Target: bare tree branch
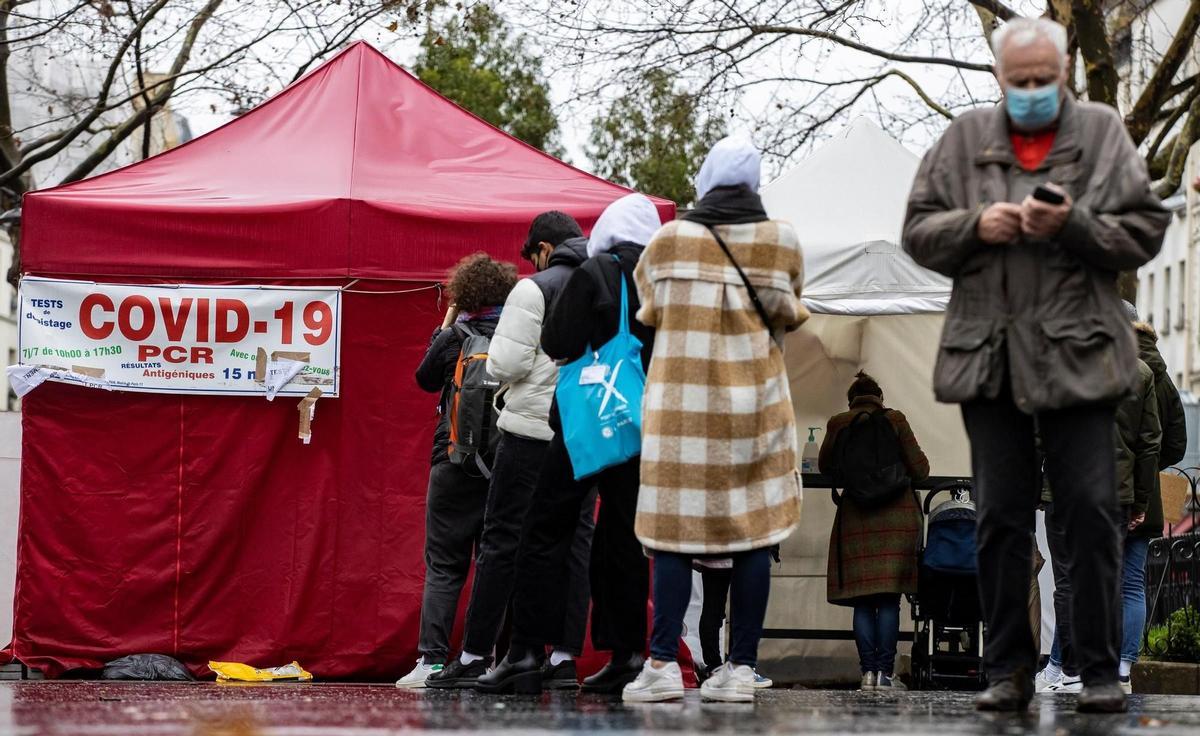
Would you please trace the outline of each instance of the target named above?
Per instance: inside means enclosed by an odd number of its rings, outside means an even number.
[[[115,150],[118,145],[143,123],[147,124],[155,113],[170,97],[174,90],[174,83],[168,83],[165,88],[160,90],[148,104],[115,130],[65,177],[61,183],[68,183],[86,177]],[[177,75],[189,61],[193,48],[201,30],[212,17],[223,0],[209,0],[189,25],[188,32],[171,68],[170,75]]]
[[[113,58],[92,110],[86,115],[65,135],[48,148],[24,158],[17,164],[0,175],[0,186],[9,186],[37,163],[46,160],[60,152],[101,115],[113,83],[125,55],[138,33],[168,4],[169,0],[158,0],[148,9],[121,42]]]
[[[1187,119],[1171,150],[1172,151],[1166,174],[1156,187],[1156,194],[1162,198],[1170,197],[1180,187],[1186,165],[1186,160],[1192,146],[1200,137],[1200,96],[1192,102]]]
[[[977,11],[984,11],[1006,22],[1018,17],[1021,15],[998,0],[967,0],[975,7]]]
[[[1172,81],[1189,56],[1200,28],[1200,0],[1192,0],[1171,43],[1126,119],[1126,125],[1135,143],[1140,144],[1153,129],[1155,112],[1171,98],[1171,91],[1175,88]]]

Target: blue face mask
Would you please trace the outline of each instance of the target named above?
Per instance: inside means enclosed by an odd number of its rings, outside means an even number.
[[[1009,87],[1005,89],[1005,102],[1008,115],[1016,127],[1025,130],[1037,130],[1049,126],[1058,118],[1061,105],[1060,90],[1058,84],[1052,84],[1032,89]]]

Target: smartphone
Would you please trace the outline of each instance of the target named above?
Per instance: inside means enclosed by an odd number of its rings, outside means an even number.
[[[1032,195],[1034,199],[1052,205],[1060,205],[1064,203],[1065,199],[1064,195],[1056,191],[1050,189],[1044,185],[1038,185],[1035,189]]]

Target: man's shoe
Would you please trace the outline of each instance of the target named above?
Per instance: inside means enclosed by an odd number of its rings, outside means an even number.
[[[707,701],[714,701],[752,703],[754,699],[755,689],[755,673],[749,666],[727,663],[713,671],[701,686],[701,699]]]
[[[442,671],[429,676],[425,684],[427,688],[444,689],[466,689],[474,687],[478,678],[486,673],[491,663],[490,657],[465,665],[458,659],[454,659],[445,666]]]
[[[1044,692],[1061,693],[1080,693],[1083,689],[1082,681],[1079,675],[1064,675],[1057,683],[1049,684]]]
[[[1026,710],[1032,698],[1033,692],[1032,682],[1021,678],[1009,678],[995,683],[977,697],[975,702],[976,710],[994,712],[1017,712]]]
[[[576,662],[572,659],[562,661],[556,667],[547,660],[541,671],[542,688],[548,690],[576,690],[579,686]]]
[[[426,687],[426,681],[428,677],[443,670],[443,664],[426,664],[423,658],[418,660],[414,669],[403,677],[396,681],[396,687],[407,689],[418,689]]]
[[[1044,669],[1037,674],[1034,682],[1035,692],[1038,693],[1053,691],[1063,681],[1064,677],[1060,671],[1057,677],[1051,677],[1047,675],[1047,671]]]
[[[875,690],[877,686],[877,673],[873,672],[865,672],[863,675],[860,685],[860,690],[865,691]]]
[[[596,693],[617,694],[622,692],[626,685],[634,681],[642,672],[646,660],[640,655],[636,654],[622,662],[616,662],[611,660],[597,673],[583,680],[581,688],[582,692]]]
[[[893,674],[886,674],[880,671],[876,676],[876,690],[906,691],[908,689],[901,680]]]
[[[1127,700],[1124,692],[1118,683],[1084,687],[1078,698],[1076,710],[1081,713],[1123,713],[1127,711]]]
[[[647,660],[635,679],[622,687],[622,700],[627,703],[651,703],[682,699],[684,695],[684,689],[681,670],[676,662],[667,663],[661,668],[653,667],[652,662]]]
[[[1130,676],[1119,677],[1119,684],[1121,688],[1126,695],[1131,695],[1133,692],[1132,684]]]
[[[478,677],[473,683],[477,692],[492,694],[540,694],[544,687],[542,662],[531,653],[518,660],[504,659],[494,670]]]
[[[755,678],[754,687],[757,689],[769,689],[773,687],[773,680],[762,675],[755,671]]]

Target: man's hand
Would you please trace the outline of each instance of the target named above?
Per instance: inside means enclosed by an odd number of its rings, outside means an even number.
[[[1064,203],[1057,205],[1049,204],[1036,199],[1031,196],[1026,197],[1021,206],[1021,230],[1026,236],[1034,239],[1045,240],[1051,239],[1059,233],[1064,225],[1072,207],[1072,201],[1069,195],[1060,187],[1054,184],[1046,184],[1047,188],[1064,195]]]
[[[1138,514],[1132,518],[1129,524],[1129,531],[1133,531],[1140,527],[1144,523],[1146,518],[1145,512]]]
[[[1022,206],[1005,202],[998,202],[992,204],[985,209],[981,215],[977,225],[977,235],[985,243],[992,245],[1003,245],[1015,242],[1021,231],[1022,217]]]

